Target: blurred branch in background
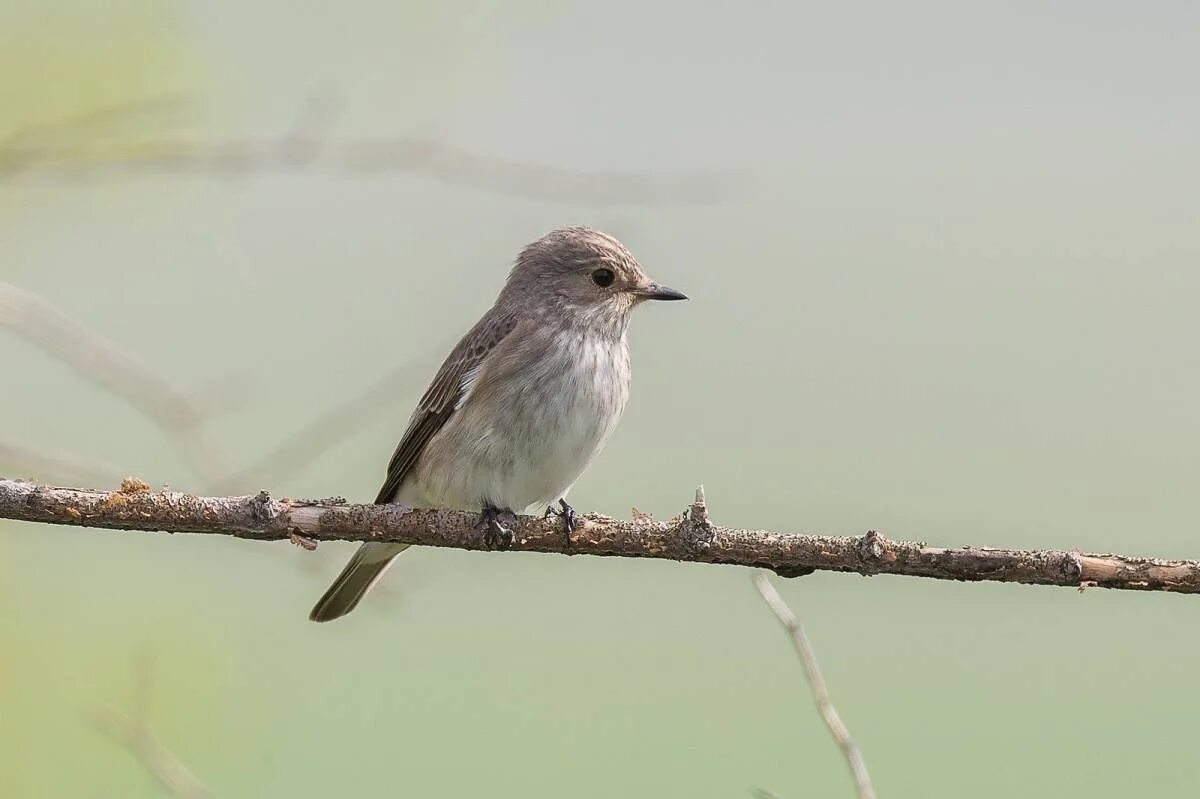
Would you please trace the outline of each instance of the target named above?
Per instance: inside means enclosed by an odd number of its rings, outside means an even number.
[[[177,390],[136,357],[73,320],[39,296],[0,280],[0,328],[7,328],[100,387],[122,398],[156,424],[167,438],[179,448],[203,484],[210,485],[226,472],[219,450],[206,429],[204,411],[194,399]],[[75,459],[43,457],[43,463],[71,464]]]
[[[268,475],[272,480],[286,481],[297,472],[312,463],[320,453],[327,451],[345,439],[350,432],[368,426],[384,411],[393,408],[396,396],[412,384],[413,377],[409,365],[405,364],[387,373],[361,392],[322,414],[251,465],[219,481],[214,490],[220,493],[233,493],[248,490]]]
[[[149,712],[152,695],[152,675],[148,661],[141,660],[135,676],[133,710],[132,715],[127,715],[111,707],[102,708],[95,713],[93,720],[96,727],[126,749],[146,771],[163,789],[166,795],[179,799],[213,799],[214,795],[182,762],[174,753],[155,738],[149,726]]]
[[[255,463],[231,474],[206,428],[206,421],[226,402],[225,394],[234,394],[221,381],[210,397],[180,393],[136,357],[77,323],[37,295],[0,280],[0,324],[67,365],[101,387],[121,397],[157,425],[170,440],[181,448],[205,488],[221,493],[241,491],[269,476],[273,480],[285,480],[354,431],[371,423],[388,407],[398,391],[412,383],[407,366],[396,368],[360,393],[326,412]],[[53,455],[0,441],[0,473],[65,484],[103,485],[118,482],[130,469],[62,454]]]
[[[82,484],[92,486],[99,486],[114,483],[126,471],[113,464],[90,461],[60,454],[49,455],[23,447],[0,442],[0,471],[10,474],[19,474],[27,478],[34,477],[58,484]]]
[[[314,168],[357,175],[414,174],[452,185],[536,198],[601,203],[706,203],[725,199],[743,190],[750,176],[735,170],[701,170],[652,173],[607,170],[583,171],[477,153],[417,135],[354,139],[333,137],[336,103],[309,101],[291,130],[279,137],[202,139],[179,136],[139,136],[113,138],[102,128],[123,117],[146,113],[167,103],[147,103],[145,109],[131,104],[97,111],[53,125],[18,130],[5,141],[0,141],[0,178],[35,172],[79,173],[104,169],[211,174],[233,176]]]
[[[811,645],[802,626],[765,575],[759,573],[753,578],[756,588],[789,635],[800,659],[815,703],[824,722],[841,750],[855,781],[858,799],[875,799],[875,793],[862,756],[829,698],[828,691]]]
[[[29,162],[23,159],[23,148],[29,144],[38,148],[73,148],[81,141],[94,140],[110,133],[113,128],[143,118],[161,121],[184,107],[184,99],[179,96],[164,96],[142,100],[120,103],[93,108],[51,123],[27,124],[12,131],[6,140],[0,140],[0,174],[18,172]]]
[[[1200,593],[1200,561],[1164,560],[1052,550],[1010,550],[969,547],[948,550],[910,541],[892,541],[873,531],[862,536],[840,537],[731,529],[711,524],[702,488],[683,515],[662,523],[641,512],[628,522],[595,513],[580,517],[582,525],[566,537],[560,519],[520,516],[512,520],[511,540],[499,542],[499,548],[530,552],[652,558],[768,568],[783,576],[799,576],[820,570],[873,574],[893,574],[961,581],[991,581],[1074,587],[1093,586],[1129,590]],[[60,488],[0,479],[0,518],[43,523],[126,530],[205,533],[268,541],[307,539],[391,542],[472,550],[496,549],[498,544],[479,532],[479,516],[470,512],[391,505],[350,505],[341,500],[274,500],[264,491],[253,497],[203,497],[172,492],[152,492],[144,482],[129,477],[116,492]]]
[[[39,296],[0,280],[0,324],[82,374],[86,378],[121,397],[160,428],[170,443],[178,447],[206,490],[222,493],[244,492],[268,477],[273,481],[285,481],[349,435],[376,420],[389,407],[397,391],[410,384],[411,378],[403,365],[356,395],[325,413],[250,466],[232,475],[206,427],[214,414],[228,404],[228,397],[245,393],[241,383],[234,392],[228,384],[238,381],[224,380],[208,391],[184,396],[140,360],[76,322]],[[0,473],[63,485],[103,486],[115,484],[130,471],[127,467],[62,453],[49,454],[0,440]],[[303,568],[320,574],[321,563],[308,557],[297,561]],[[383,585],[381,594],[395,593],[396,588]]]

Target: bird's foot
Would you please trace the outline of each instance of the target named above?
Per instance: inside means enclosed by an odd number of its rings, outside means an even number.
[[[484,548],[491,550],[497,549],[506,550],[511,546],[515,539],[513,529],[516,523],[516,517],[510,509],[504,509],[488,506],[483,509],[480,520],[476,526],[476,531],[480,534]]]
[[[569,549],[571,545],[571,534],[578,526],[578,516],[576,512],[564,499],[559,499],[560,510],[556,510],[553,506],[548,507],[546,512],[543,518],[547,518],[553,515],[562,519],[566,546]]]

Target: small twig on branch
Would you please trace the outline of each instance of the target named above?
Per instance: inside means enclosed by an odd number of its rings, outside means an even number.
[[[754,584],[762,597],[788,633],[799,656],[817,708],[824,722],[841,750],[855,781],[858,799],[875,799],[875,793],[861,753],[831,702],[812,647],[801,624],[764,574],[759,573],[754,576]]]
[[[8,328],[100,387],[120,397],[155,423],[182,451],[200,479],[209,485],[226,471],[221,458],[205,427],[205,414],[194,400],[176,389],[137,358],[94,332],[88,330],[38,295],[0,280],[0,328]]]
[[[952,580],[1008,582],[1077,587],[1083,582],[1114,589],[1200,593],[1200,561],[1137,558],[1112,554],[1089,554],[1056,550],[1016,550],[967,547],[952,549],[929,547],[920,542],[890,540],[873,531],[862,536],[840,537],[732,529],[715,525],[710,520],[702,491],[683,515],[661,523],[642,513],[629,522],[598,514],[582,515],[582,524],[566,542],[559,519],[518,516],[509,548],[516,551],[654,558],[768,568],[785,577],[821,570],[874,574],[894,574]],[[490,548],[477,529],[478,515],[469,512],[390,505],[353,505],[338,501],[273,499],[264,491],[255,496],[203,497],[167,491],[153,492],[142,481],[129,480],[116,492],[53,487],[0,478],[0,518],[99,528],[216,534],[254,540],[291,540],[296,533],[315,542],[333,540],[390,542],[474,550]]]

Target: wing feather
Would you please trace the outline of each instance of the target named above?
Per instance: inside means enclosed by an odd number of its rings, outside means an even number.
[[[487,355],[514,330],[518,320],[516,314],[499,312],[493,309],[471,329],[451,352],[421,399],[390,461],[385,480],[375,501],[378,505],[394,501],[405,480],[409,475],[427,444],[445,424],[465,399]]]

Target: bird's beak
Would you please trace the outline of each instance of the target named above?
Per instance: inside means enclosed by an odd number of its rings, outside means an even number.
[[[656,300],[685,300],[689,298],[681,292],[672,288],[655,283],[653,283],[637,290],[637,294],[641,299]]]

